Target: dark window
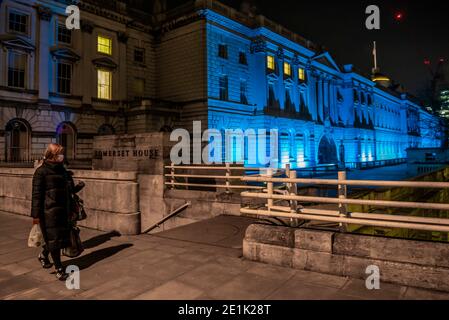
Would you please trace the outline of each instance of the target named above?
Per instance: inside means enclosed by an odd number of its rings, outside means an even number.
[[[66,158],[69,159],[75,159],[76,134],[74,127],[73,128],[71,124],[65,122],[60,124],[57,128],[57,143],[61,144],[64,148],[64,153]]]
[[[247,93],[247,82],[243,80],[240,83],[240,102],[243,104],[248,104]]]
[[[291,100],[290,89],[286,89],[285,94],[285,107],[284,109],[291,112],[294,111],[295,111],[294,108],[293,102]]]
[[[268,99],[268,106],[272,108],[276,108],[275,93],[273,84],[269,84]]]
[[[428,161],[436,161],[436,153],[426,153],[425,156],[425,160]]]
[[[109,135],[113,135],[115,134],[115,130],[112,125],[108,124],[104,124],[100,126],[98,130],[98,135],[102,136]]]
[[[248,64],[247,59],[246,53],[244,52],[240,52],[239,55],[239,63],[243,65],[247,65]]]
[[[364,104],[366,103],[365,94],[363,93],[361,93],[361,103]]]
[[[219,57],[224,58],[222,59],[227,59],[228,57],[228,49],[227,45],[221,44],[220,44],[218,48],[218,53]]]
[[[72,65],[67,63],[59,62],[58,61],[57,68],[57,92],[63,94],[70,94],[71,92],[72,69]]]
[[[353,92],[354,98],[354,102],[359,102],[359,95],[356,89],[354,89]]]
[[[13,87],[21,88],[25,88],[25,81],[26,59],[26,54],[19,53],[15,52],[9,52],[8,61],[8,86]]]
[[[68,30],[64,25],[60,24],[59,24],[57,28],[57,38],[59,43],[70,44],[71,44],[72,40],[72,35],[71,30]]]
[[[339,102],[343,102],[344,100],[342,93],[339,91],[341,90],[337,90],[337,99]]]
[[[6,126],[5,135],[6,141],[6,161],[24,161],[29,160],[29,150],[30,134],[29,127],[23,121],[19,120],[11,120]]]
[[[373,103],[372,96],[370,95],[367,96],[367,101],[368,105],[372,105]]]
[[[10,11],[9,16],[9,30],[12,31],[22,33],[27,33],[28,16],[24,14],[15,13]]]
[[[228,76],[221,76],[219,80],[219,92],[220,100],[228,100]]]
[[[140,63],[145,63],[145,50],[142,48],[136,48],[134,51],[134,61]]]

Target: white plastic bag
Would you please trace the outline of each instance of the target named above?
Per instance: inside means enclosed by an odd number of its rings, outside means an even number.
[[[39,224],[34,224],[30,232],[28,240],[28,246],[31,247],[39,247],[43,245],[43,241],[44,241],[41,229]]]

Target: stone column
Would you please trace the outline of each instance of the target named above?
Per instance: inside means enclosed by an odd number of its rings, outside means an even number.
[[[39,66],[38,68],[39,72],[39,82],[38,86],[39,90],[39,103],[45,104],[49,104],[49,72],[50,54],[49,50],[50,28],[50,23],[52,15],[51,9],[47,7],[42,6],[38,6],[37,10],[40,21],[39,28],[39,62],[38,60]]]
[[[334,119],[335,123],[338,123],[338,117],[337,100],[337,87],[335,82],[333,82],[332,85],[332,96],[331,103],[334,116]]]
[[[283,79],[284,79],[284,63],[285,59],[284,52],[282,48],[279,48],[276,54],[279,73],[278,71],[279,80],[276,81],[277,92],[277,97],[279,101],[280,106],[278,107],[282,110],[285,110],[286,97],[285,96],[285,90],[286,90]]]
[[[321,86],[322,93],[321,91],[322,99],[321,97],[322,104],[323,122],[325,122],[325,123],[329,121],[330,113],[329,98],[328,100],[329,94],[329,79],[325,79],[321,81]]]

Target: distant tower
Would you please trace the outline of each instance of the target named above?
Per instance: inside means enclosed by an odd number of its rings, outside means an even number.
[[[257,8],[256,1],[254,0],[245,0],[241,2],[240,10],[241,12],[247,15],[251,18],[254,18],[257,14]]]
[[[378,67],[377,58],[377,48],[376,41],[374,41],[373,44],[373,54],[374,66],[372,69],[372,78],[371,76],[372,81],[378,83],[384,87],[390,87],[391,85],[391,80],[386,76],[381,73],[380,72],[380,68]]]
[[[437,86],[436,93],[440,108],[439,112],[440,116],[442,116],[449,119],[449,64],[444,60],[442,70],[440,74],[439,79]]]

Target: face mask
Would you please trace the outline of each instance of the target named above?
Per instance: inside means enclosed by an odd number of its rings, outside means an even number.
[[[59,162],[63,162],[64,158],[64,155],[58,155],[56,158],[57,161]]]

